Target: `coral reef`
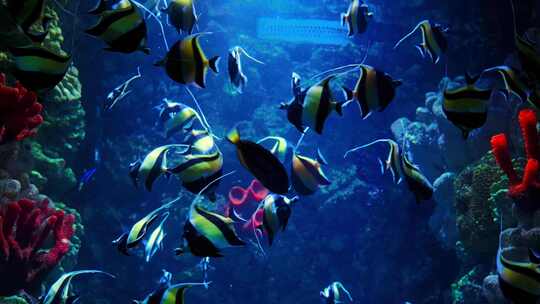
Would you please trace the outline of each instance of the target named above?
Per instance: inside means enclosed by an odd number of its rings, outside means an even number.
[[[6,78],[5,74],[0,74],[0,144],[12,141],[20,141],[28,137],[36,134],[36,128],[44,121],[41,115],[42,105],[37,101],[37,97],[35,93],[27,90],[19,82],[13,87],[6,86]]]
[[[452,304],[477,303],[482,303],[482,274],[475,268],[474,268],[457,280],[457,282],[452,284]]]
[[[0,265],[0,272],[4,277],[9,276],[10,280],[3,283],[0,287],[0,295],[12,295],[20,290],[33,285],[45,274],[57,265],[69,250],[70,240],[74,233],[73,225],[75,217],[51,206],[48,200],[38,202],[26,199],[2,205],[0,220],[0,253],[2,257]],[[45,243],[51,237],[55,240],[52,247],[48,249],[43,247]]]

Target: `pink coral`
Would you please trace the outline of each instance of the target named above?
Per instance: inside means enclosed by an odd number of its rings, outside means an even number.
[[[70,240],[74,233],[73,224],[76,218],[72,215],[66,215],[63,211],[52,208],[47,200],[39,202],[25,199],[0,206],[0,277],[9,278],[0,285],[0,296],[12,295],[23,289],[28,288],[39,282],[43,275],[55,267],[69,250],[70,246]],[[48,248],[44,246],[49,239],[53,240],[52,246]]]
[[[229,192],[229,202],[234,206],[240,206],[245,204],[251,201],[255,201],[258,202],[264,199],[268,194],[269,190],[264,187],[258,180],[253,180],[247,189],[237,186],[233,187]]]
[[[43,121],[43,117],[40,115],[42,111],[42,105],[37,101],[37,97],[35,93],[27,90],[20,83],[16,83],[15,87],[6,86],[6,78],[4,74],[0,74],[0,144],[12,141],[20,141],[36,133],[36,129]]]
[[[538,159],[540,147],[538,142],[537,121],[536,113],[531,110],[527,109],[521,111],[519,115],[519,121],[525,145],[525,149],[528,161],[524,169],[523,177],[521,180],[513,167],[506,136],[503,134],[494,135],[491,140],[492,150],[498,164],[508,177],[510,182],[509,195],[520,207],[527,209],[536,209],[540,206],[533,204],[539,201],[540,197],[540,181],[538,177],[539,165]]]

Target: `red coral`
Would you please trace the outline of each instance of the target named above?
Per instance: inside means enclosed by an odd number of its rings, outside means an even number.
[[[527,109],[520,112],[519,117],[519,121],[525,144],[525,148],[528,161],[524,171],[523,178],[520,180],[513,167],[506,136],[503,134],[499,134],[491,138],[492,150],[498,164],[508,177],[510,182],[509,195],[519,206],[528,209],[538,209],[540,205],[534,203],[540,200],[540,179],[538,178],[539,164],[538,160],[540,147],[538,141],[538,134],[536,126],[538,121],[535,112]]]
[[[0,144],[12,141],[20,141],[36,133],[36,129],[43,121],[43,117],[40,115],[42,111],[42,105],[37,102],[37,97],[35,93],[27,90],[20,83],[16,83],[15,87],[10,87],[6,85],[6,78],[4,74],[0,74]]]
[[[75,220],[74,215],[67,215],[62,211],[50,207],[48,200],[38,202],[26,199],[0,206],[0,277],[5,278],[0,285],[0,296],[12,295],[23,289],[34,286],[45,274],[57,265],[62,258],[69,250],[70,240],[74,233],[73,225]],[[53,242],[50,248],[44,246],[49,241]]]
[[[253,180],[247,189],[238,186],[234,186],[229,192],[229,202],[234,206],[241,206],[247,203],[247,202],[254,201],[258,202],[264,199],[268,194],[269,190],[264,187],[258,180]]]

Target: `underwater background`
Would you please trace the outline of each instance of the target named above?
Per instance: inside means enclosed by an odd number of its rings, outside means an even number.
[[[226,133],[236,125],[243,138],[255,141],[268,136],[281,136],[295,143],[301,136],[278,105],[291,99],[291,73],[296,72],[308,86],[310,77],[327,70],[363,61],[403,82],[390,106],[364,120],[356,103],[346,106],[343,117],[332,113],[326,122],[323,135],[308,131],[298,149],[304,155],[315,158],[319,149],[329,163],[323,169],[331,183],[296,203],[286,229],[277,236],[271,248],[263,237],[262,252],[250,227],[235,226],[246,247],[227,250],[222,258],[211,258],[207,275],[210,288],[192,287],[185,295],[186,303],[324,303],[319,292],[334,281],[342,282],[357,303],[458,303],[462,304],[507,303],[498,288],[496,263],[501,226],[511,246],[540,249],[540,214],[534,209],[523,213],[508,195],[508,179],[496,162],[490,147],[491,136],[506,133],[514,163],[520,173],[527,160],[518,119],[520,109],[537,109],[513,96],[492,93],[487,122],[464,140],[461,131],[448,121],[442,109],[444,88],[465,85],[465,73],[478,74],[484,69],[516,61],[510,0],[436,1],[371,0],[367,3],[373,16],[365,33],[350,38],[346,26],[341,26],[340,14],[346,12],[351,1],[261,0],[194,1],[199,20],[194,32],[210,32],[199,39],[206,56],[222,56],[219,73],[208,72],[205,89],[182,85],[170,79],[162,68],[153,65],[167,53],[161,28],[153,17],[146,18],[150,55],[139,52],[127,54],[106,51],[104,42],[83,32],[97,20],[87,13],[96,3],[78,0],[47,0],[45,12],[53,17],[43,45],[72,54],[72,63],[62,81],[51,90],[37,92],[43,118],[34,136],[0,142],[0,205],[27,198],[36,201],[48,197],[54,207],[74,216],[74,235],[69,238],[69,250],[58,263],[20,289],[37,299],[61,274],[78,269],[99,269],[115,275],[115,279],[99,276],[87,276],[74,279],[72,290],[81,296],[80,303],[130,303],[133,299],[142,300],[157,288],[163,269],[171,273],[173,283],[204,281],[201,258],[185,254],[176,257],[173,250],[180,246],[184,223],[194,196],[174,177],[157,179],[151,192],[133,185],[129,175],[130,164],[143,158],[156,147],[178,143],[180,137],[165,138],[158,116],[164,98],[196,107],[185,86],[193,92],[217,138],[216,142],[224,156],[223,172],[237,171],[220,181],[215,204],[204,199],[203,206],[220,214],[227,210],[229,190],[235,186],[247,187],[254,178],[238,161],[235,146],[225,140]],[[394,139],[434,186],[433,199],[419,203],[404,183],[396,184],[389,173],[382,174],[378,159],[386,160],[388,148],[382,143],[344,157],[346,150],[383,138]],[[144,245],[124,257],[111,242],[154,209],[180,196],[164,226],[163,248],[147,263],[144,257]],[[393,46],[421,20],[429,19],[447,27],[448,52],[437,64],[421,57],[414,45],[422,40],[419,32],[395,50]],[[227,76],[227,53],[237,44],[265,64],[257,64],[244,57],[244,72],[249,81],[241,94],[235,91]],[[515,0],[518,30],[540,27],[540,0]],[[3,30],[0,46],[0,72],[7,74],[7,85],[14,86],[17,79],[12,72],[14,60],[5,37],[11,34]],[[142,76],[130,84],[131,93],[109,110],[103,108],[110,91],[137,73],[139,67]],[[330,83],[334,97],[344,102],[341,86],[354,87],[359,72],[351,72]],[[159,16],[168,46],[185,37],[168,24],[164,12]],[[0,295],[0,303],[27,303],[30,296],[9,292]],[[0,285],[26,268],[4,267],[0,260]],[[492,84],[484,78],[477,85],[484,88]],[[0,113],[0,122],[10,120]],[[90,178],[80,181],[91,170]]]

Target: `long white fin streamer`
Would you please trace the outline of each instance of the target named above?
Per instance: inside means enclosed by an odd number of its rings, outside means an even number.
[[[131,1],[144,10],[154,18],[158,23],[160,27],[166,51],[170,50],[169,49],[169,46],[166,37],[164,27],[161,21],[156,15],[143,5],[135,0],[129,0]]]

